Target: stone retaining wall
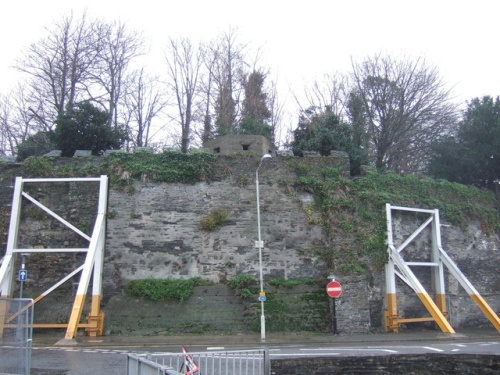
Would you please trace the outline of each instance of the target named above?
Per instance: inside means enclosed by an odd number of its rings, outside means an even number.
[[[107,237],[103,280],[104,292],[103,306],[109,324],[124,311],[114,309],[113,298],[123,300],[123,284],[130,280],[144,278],[183,278],[200,277],[220,285],[237,274],[248,274],[258,277],[259,271],[258,251],[254,246],[257,235],[255,171],[259,159],[248,157],[224,157],[220,156],[209,180],[192,185],[149,182],[146,175],[142,181],[132,181],[133,189],[110,189],[107,226]],[[266,282],[279,277],[287,280],[313,278],[326,285],[326,265],[308,250],[325,240],[321,227],[309,223],[304,207],[312,203],[313,195],[290,188],[298,178],[289,165],[290,158],[276,157],[265,161],[259,171],[262,240],[266,243],[263,252],[263,273]],[[497,235],[486,235],[473,223],[464,230],[450,226],[442,229],[444,248],[495,311],[500,311],[500,275],[497,270],[500,240]],[[378,271],[373,274],[338,278],[344,288],[342,296],[335,301],[340,334],[365,332],[383,328],[385,284],[383,271]],[[53,206],[56,212],[87,232],[93,220],[91,213],[96,207],[95,191],[69,184],[52,190],[34,189],[32,193],[36,198]],[[41,219],[27,208],[23,212],[23,224],[19,244],[24,247],[42,247],[77,246],[81,238],[70,231],[61,231],[61,225],[53,220]],[[54,254],[39,255],[28,257],[29,280],[25,285],[25,293],[37,294],[81,262],[81,255],[58,256]],[[453,278],[447,273],[446,278],[451,324],[456,328],[489,325],[488,321]],[[222,289],[212,293],[213,298],[192,297],[190,304],[203,300],[205,304],[214,303],[214,310],[218,305],[232,332],[248,328],[248,314],[231,315],[231,311],[247,310],[252,305]],[[403,317],[422,317],[427,313],[413,291],[398,280],[398,306]],[[0,202],[5,217],[12,194],[12,180],[17,167],[12,165],[0,180]],[[221,209],[228,213],[228,220],[223,226],[211,232],[200,230],[201,220],[215,209]],[[396,221],[395,239],[400,242],[418,223],[406,220]],[[415,255],[429,248],[429,233],[423,233],[408,251]],[[344,159],[311,157],[300,160],[303,165],[329,162],[335,165]],[[329,331],[328,299],[325,292],[325,314],[316,325],[318,331]],[[68,285],[56,299],[64,302],[65,306],[72,303],[73,285]],[[196,326],[204,326],[204,315],[182,315]],[[139,306],[133,299],[128,306],[132,315],[137,315]],[[191,309],[195,314],[209,310],[200,307]],[[44,307],[41,302],[37,316],[43,316]],[[162,325],[173,327],[178,323],[166,321]],[[48,309],[48,315],[54,314],[54,309]],[[278,292],[267,286],[269,293]],[[172,316],[158,313],[162,318]],[[216,329],[225,331],[215,324]]]
[[[484,355],[462,354],[458,355],[442,354],[426,354],[424,355],[394,355],[363,357],[345,357],[299,358],[272,360],[271,367],[273,375],[327,375],[348,374],[393,375],[406,374],[422,375],[467,374],[500,374],[500,356],[492,355]]]

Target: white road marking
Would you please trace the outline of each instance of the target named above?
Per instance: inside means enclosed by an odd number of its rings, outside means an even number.
[[[388,349],[370,348],[304,348],[299,350],[304,351],[314,351],[318,352],[327,351],[367,351],[365,352],[374,351],[381,351],[391,353],[399,353],[396,351]]]
[[[383,349],[383,351],[391,353],[399,353],[396,351],[387,349]]]
[[[296,353],[298,354],[292,353],[288,353],[287,352],[286,357],[291,357],[295,356],[299,357],[310,356],[318,356],[318,353]],[[340,353],[329,353],[329,355],[340,355]],[[279,356],[279,354],[270,354],[270,356]]]
[[[433,351],[439,352],[443,352],[444,350],[436,348],[430,347],[422,347],[422,348]]]
[[[499,343],[497,342],[488,342],[486,343],[482,343],[478,346],[489,346],[496,345]]]

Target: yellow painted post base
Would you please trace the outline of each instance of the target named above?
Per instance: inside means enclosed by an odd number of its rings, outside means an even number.
[[[446,295],[444,294],[436,294],[436,304],[439,309],[444,316],[447,316],[448,314],[446,303]]]
[[[386,331],[389,332],[398,333],[400,326],[398,322],[399,315],[397,312],[396,294],[392,293],[386,293],[387,303],[387,309],[385,313]]]
[[[470,296],[475,303],[476,303],[483,313],[493,325],[498,332],[500,332],[500,320],[498,316],[480,295],[476,295],[470,294]]]
[[[417,295],[431,315],[434,319],[436,323],[442,331],[444,333],[455,333],[455,332],[438,307],[430,297],[427,293],[417,293]]]
[[[386,332],[390,332],[397,333],[399,332],[400,324],[398,321],[399,317],[399,315],[390,315],[388,311],[385,312]]]
[[[87,324],[90,325],[86,327],[85,330],[88,336],[94,337],[98,336],[102,336],[104,332],[104,315],[105,314],[101,313],[97,315],[88,315],[87,318]]]
[[[446,295],[444,294],[436,294],[436,299],[435,297],[436,305],[443,315],[445,317],[449,316],[448,315],[448,312],[446,304]],[[435,328],[437,329],[440,328],[437,324],[435,324]]]
[[[65,337],[66,340],[70,340],[75,338],[77,331],[85,300],[85,293],[80,295],[76,295],[70,317]]]

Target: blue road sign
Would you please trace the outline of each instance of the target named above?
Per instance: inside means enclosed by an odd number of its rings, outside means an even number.
[[[26,281],[27,279],[27,270],[23,269],[22,269],[20,270],[19,271],[19,281]]]
[[[264,302],[266,301],[266,296],[259,296],[259,301]]]

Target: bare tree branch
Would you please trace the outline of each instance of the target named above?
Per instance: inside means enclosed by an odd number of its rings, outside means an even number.
[[[168,80],[168,86],[172,93],[174,94],[177,112],[177,120],[181,127],[181,148],[182,152],[187,152],[189,148],[189,144],[191,136],[191,128],[193,120],[193,115],[200,90],[200,70],[203,65],[203,48],[199,45],[194,47],[188,39],[184,38],[179,40],[170,39],[170,41],[166,56]]]
[[[134,148],[139,147],[145,147],[149,146],[152,140],[152,136],[163,129],[163,126],[153,127],[154,120],[161,120],[160,116],[168,105],[166,94],[158,89],[158,78],[154,77],[150,78],[145,73],[143,68],[134,73],[126,86],[128,90],[124,96],[124,112],[123,117]]]
[[[436,68],[426,66],[423,59],[399,61],[387,56],[377,55],[358,63],[352,61],[354,89],[361,99],[365,110],[375,163],[378,169],[391,169],[399,173],[418,173],[424,168],[431,142],[442,135],[456,122],[457,108],[450,101],[450,91],[446,90]]]

